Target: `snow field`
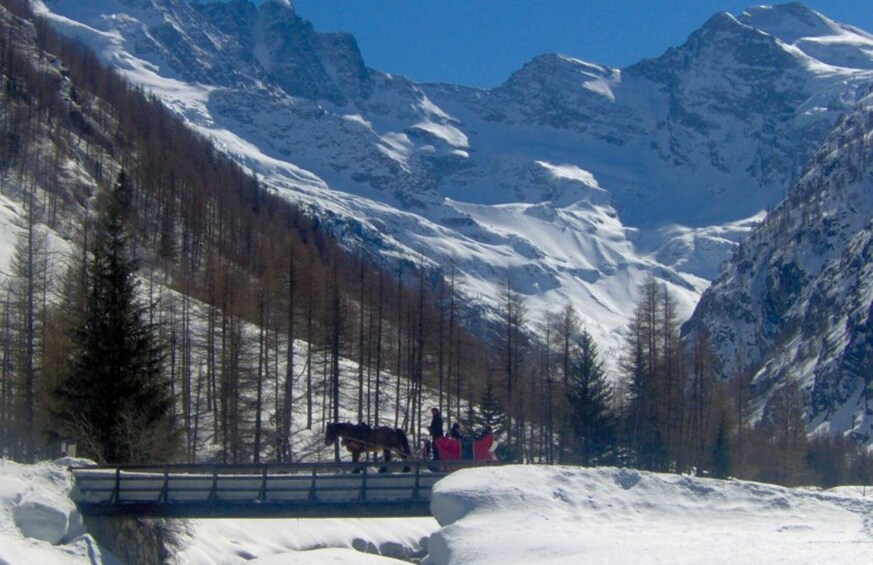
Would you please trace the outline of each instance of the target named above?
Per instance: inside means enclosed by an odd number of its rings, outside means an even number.
[[[509,466],[458,471],[435,485],[431,509],[443,528],[430,539],[428,563],[529,563],[535,561],[555,563],[840,563],[867,562],[873,546],[873,500],[845,488],[839,494],[738,481],[723,481],[611,468]]]

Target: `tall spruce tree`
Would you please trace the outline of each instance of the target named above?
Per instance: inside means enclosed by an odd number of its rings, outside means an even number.
[[[501,405],[496,388],[492,381],[488,379],[479,398],[478,406],[475,411],[471,410],[468,416],[462,423],[468,431],[478,433],[490,426],[496,440],[505,437],[504,433],[510,428],[511,422]],[[494,453],[500,461],[508,463],[521,461],[521,454],[517,444],[512,444],[507,441],[499,441]]]
[[[612,408],[612,388],[606,379],[606,375],[595,343],[591,335],[583,329],[578,336],[578,356],[570,363],[570,372],[566,391],[570,425],[574,440],[570,445],[570,450],[576,457],[579,463],[586,466],[611,462],[615,450],[616,442],[617,419]]]
[[[720,479],[725,479],[730,476],[731,468],[731,459],[730,428],[727,413],[723,410],[719,416],[714,439],[711,450],[712,462],[712,477]]]
[[[501,406],[495,389],[492,382],[489,378],[486,382],[485,387],[479,399],[478,411],[474,414],[471,422],[466,423],[471,432],[483,429],[489,425],[495,435],[501,434],[506,425],[506,415]]]
[[[103,462],[153,462],[169,460],[175,444],[171,420],[172,400],[168,381],[162,375],[162,349],[148,321],[147,308],[137,297],[137,262],[130,254],[126,222],[130,209],[130,186],[125,173],[121,172],[111,190],[106,195],[98,216],[91,260],[87,267],[85,302],[80,321],[73,331],[74,354],[69,371],[57,390],[59,416],[62,432],[75,438],[84,452]]]

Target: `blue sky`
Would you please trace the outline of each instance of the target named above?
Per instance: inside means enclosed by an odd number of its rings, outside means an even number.
[[[761,3],[754,0],[300,0],[293,0],[295,11],[321,31],[347,31],[355,35],[368,66],[386,72],[405,75],[419,82],[445,82],[484,87],[496,86],[527,61],[541,53],[558,52],[596,63],[620,67],[663,53],[668,47],[679,45],[717,11],[739,14],[746,6]],[[873,33],[873,2],[869,0],[808,0],[805,4],[837,21],[853,25]]]

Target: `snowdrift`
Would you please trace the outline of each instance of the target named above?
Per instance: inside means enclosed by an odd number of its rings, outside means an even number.
[[[430,510],[443,528],[429,539],[427,564],[460,563],[517,563],[537,561],[555,563],[835,563],[866,562],[873,551],[873,499],[864,498],[862,489],[844,489],[832,493],[738,481],[723,481],[611,468],[509,466],[458,471],[436,484]]]
[[[255,564],[320,563],[399,563],[421,558],[425,553],[425,543],[438,526],[432,518],[383,518],[379,519],[200,519],[188,521],[189,538],[184,542],[184,548],[172,561],[177,565],[199,565],[249,563]]]
[[[0,563],[19,564],[32,563],[51,564],[84,563],[111,563],[116,561],[101,549],[90,535],[85,533],[82,519],[68,495],[72,486],[72,477],[65,467],[74,464],[89,464],[86,460],[63,459],[53,462],[45,462],[34,465],[23,465],[0,458]]]

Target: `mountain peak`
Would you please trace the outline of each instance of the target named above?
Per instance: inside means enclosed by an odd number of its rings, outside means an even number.
[[[837,67],[864,69],[873,69],[873,35],[851,26],[837,23],[799,3],[791,3],[774,6],[758,6],[747,9],[738,19],[744,23],[798,49],[808,56],[826,64]]]
[[[705,31],[720,32],[725,31],[732,32],[744,27],[734,16],[727,12],[722,11],[715,14],[702,26],[701,31]]]
[[[288,0],[270,0],[259,7],[253,40],[255,55],[272,80],[289,94],[311,99],[325,99],[339,105],[345,105],[349,100],[367,96],[370,88],[370,78],[356,41],[349,33],[317,33],[311,23],[301,18],[295,13]]]
[[[787,52],[777,39],[725,12],[720,12],[711,17],[702,27],[690,35],[687,41],[681,46],[668,49],[660,58],[644,60],[626,69],[633,74],[640,74],[657,82],[674,84],[678,74],[701,71],[707,69],[717,75],[733,70],[742,69],[740,78],[744,81],[754,78],[745,71],[749,69],[757,69],[765,72],[788,69],[798,64],[796,58]],[[763,81],[768,80],[765,75],[758,75]]]
[[[613,69],[557,53],[549,53],[537,56],[524,65],[521,69],[512,74],[502,87],[511,87],[531,82],[560,84],[564,86],[572,87],[592,80],[613,79],[618,71]]]
[[[795,2],[770,6],[762,5],[748,8],[739,16],[739,21],[772,35],[787,43],[793,43],[802,37],[818,37],[834,35],[840,33],[840,26],[817,12],[800,3]]]
[[[535,57],[523,66],[518,72],[526,75],[544,73],[550,74],[559,71],[574,73],[582,73],[588,76],[607,76],[612,72],[609,68],[572,57],[556,53],[547,53]]]
[[[276,14],[290,12],[291,15],[296,16],[291,0],[266,0],[261,3],[260,8],[268,10],[275,15]],[[244,0],[243,1],[249,2],[252,0]]]
[[[511,75],[496,91],[504,93],[518,100],[523,100],[528,107],[535,106],[548,113],[547,107],[554,107],[558,100],[564,101],[560,105],[567,107],[587,106],[593,103],[611,102],[615,100],[613,89],[620,80],[620,71],[556,53],[550,53],[537,56]]]

